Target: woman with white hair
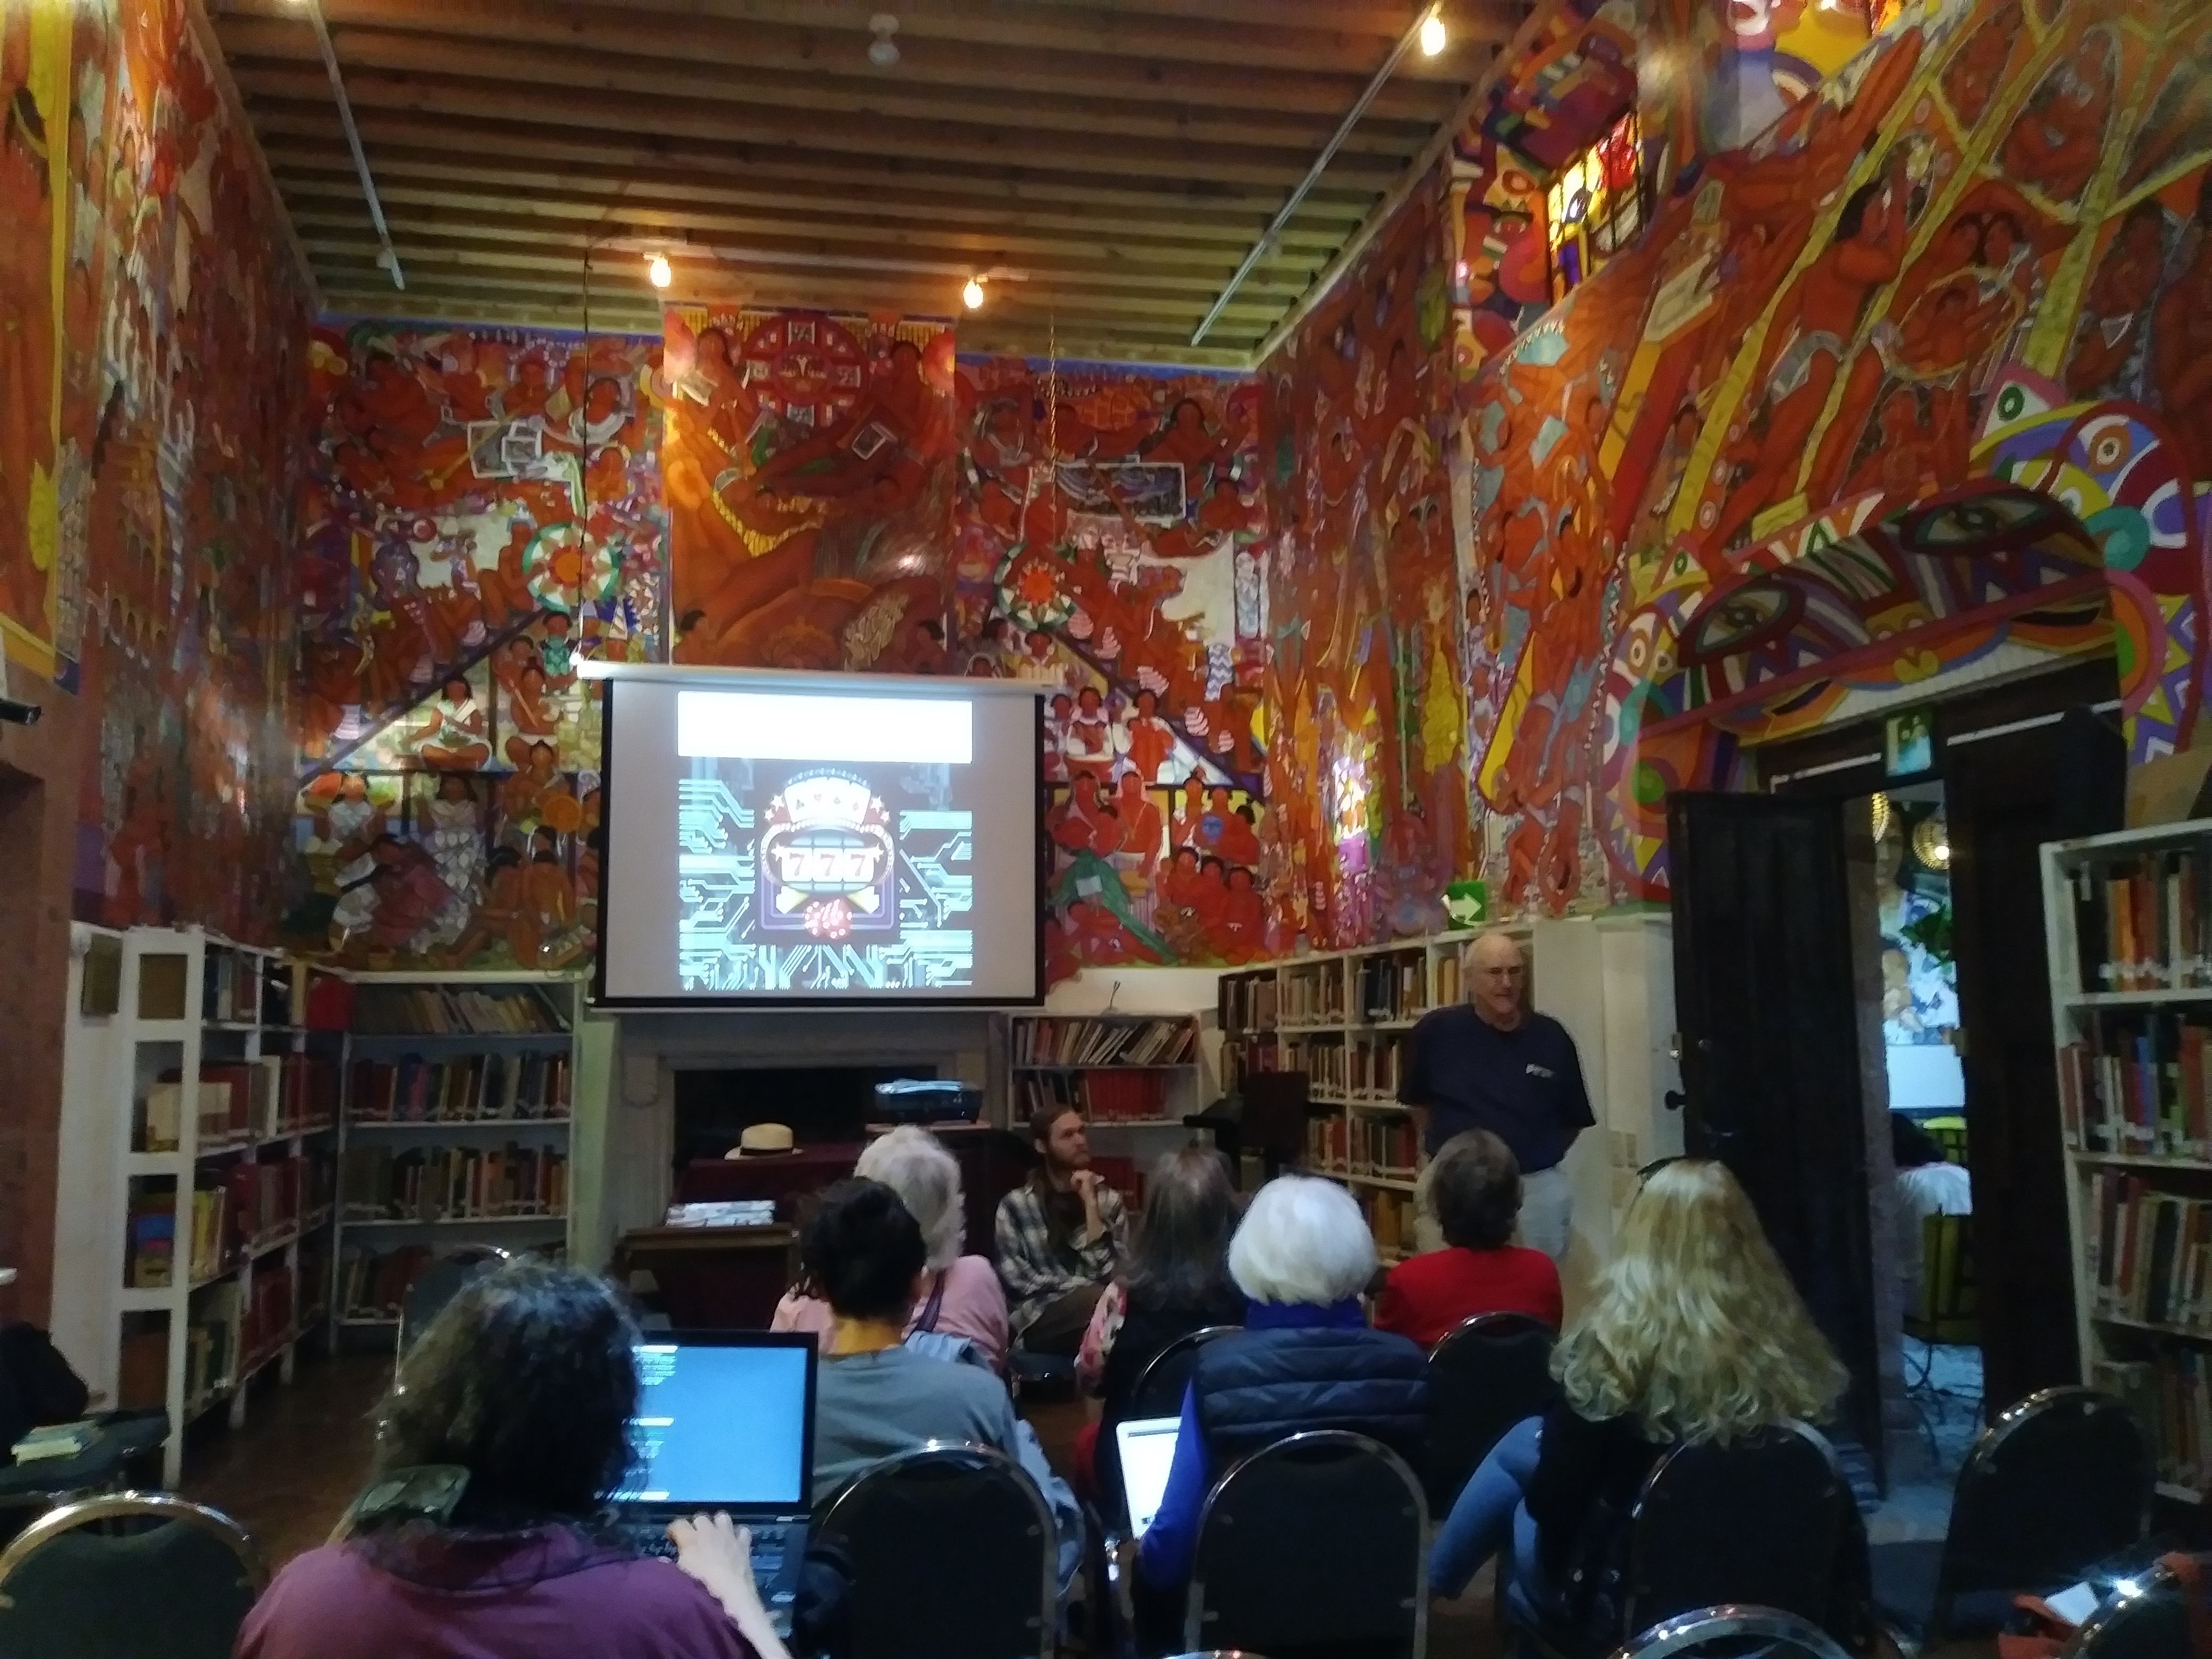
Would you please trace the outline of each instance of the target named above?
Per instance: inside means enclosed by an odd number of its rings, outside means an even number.
[[[1214,1340],[1202,1348],[1184,1400],[1179,1434],[1163,1502],[1139,1549],[1139,1585],[1157,1617],[1177,1607],[1191,1567],[1200,1512],[1212,1484],[1236,1459],[1294,1433],[1345,1429],[1374,1437],[1410,1461],[1419,1457],[1425,1431],[1426,1356],[1407,1338],[1369,1329],[1359,1298],[1377,1270],[1377,1251],[1357,1203],[1343,1188],[1323,1179],[1286,1175],[1261,1188],[1236,1231],[1229,1253],[1230,1274],[1249,1301],[1244,1330]]]
[[[915,1126],[901,1126],[867,1145],[858,1160],[855,1176],[880,1182],[894,1190],[920,1226],[927,1252],[925,1279],[908,1325],[908,1334],[931,1333],[971,1343],[994,1371],[1003,1371],[1009,1340],[1007,1308],[1000,1279],[987,1257],[963,1254],[965,1233],[964,1199],[957,1162],[933,1133]],[[826,1352],[830,1344],[834,1320],[829,1305],[805,1278],[780,1300],[772,1317],[772,1330],[813,1332]]]

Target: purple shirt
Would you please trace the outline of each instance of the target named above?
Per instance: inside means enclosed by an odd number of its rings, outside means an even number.
[[[753,1650],[707,1589],[666,1559],[634,1557],[593,1543],[565,1528],[555,1528],[516,1537],[464,1540],[445,1536],[326,1545],[298,1556],[282,1570],[244,1621],[234,1659],[757,1659]]]

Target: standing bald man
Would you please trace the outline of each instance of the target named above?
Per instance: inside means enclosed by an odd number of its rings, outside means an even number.
[[[1488,1129],[1506,1142],[1520,1165],[1522,1186],[1520,1231],[1523,1243],[1559,1261],[1565,1256],[1570,1233],[1571,1192],[1560,1163],[1580,1131],[1595,1124],[1575,1044],[1563,1024],[1524,1006],[1526,963],[1517,942],[1501,932],[1480,935],[1468,951],[1468,1004],[1433,1010],[1420,1019],[1410,1036],[1397,1098],[1413,1109],[1425,1151],[1431,1156],[1453,1135],[1471,1128]]]

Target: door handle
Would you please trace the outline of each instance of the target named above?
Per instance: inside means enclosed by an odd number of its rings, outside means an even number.
[[[1662,1104],[1666,1110],[1677,1111],[1683,1109],[1687,1103],[1687,1096],[1682,1091],[1668,1090],[1662,1094]]]

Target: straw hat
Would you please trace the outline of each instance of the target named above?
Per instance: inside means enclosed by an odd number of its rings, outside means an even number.
[[[742,1133],[738,1145],[728,1156],[740,1158],[763,1157],[787,1154],[796,1151],[793,1133],[788,1126],[779,1123],[760,1123],[747,1127]]]

